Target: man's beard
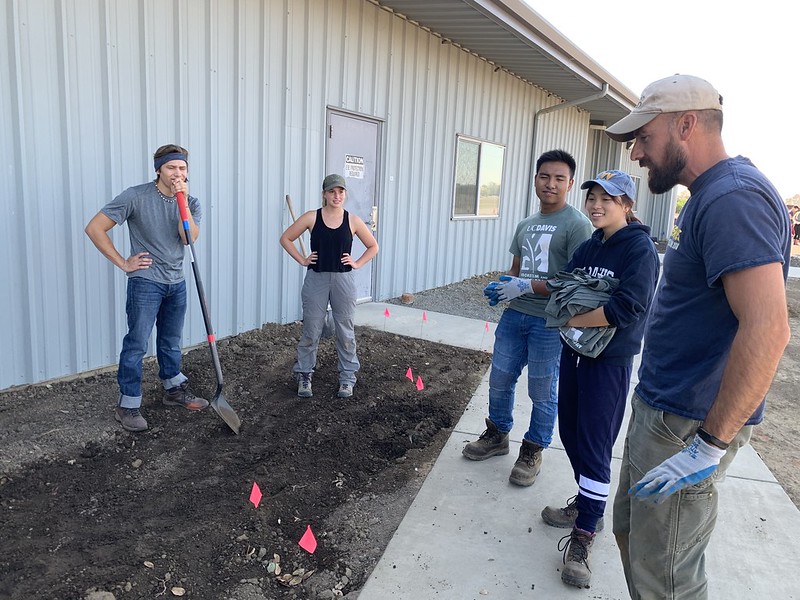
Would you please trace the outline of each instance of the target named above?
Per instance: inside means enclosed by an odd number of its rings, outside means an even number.
[[[657,167],[652,164],[648,165],[649,172],[648,181],[649,189],[655,194],[661,194],[668,191],[678,184],[680,175],[686,166],[687,160],[686,155],[679,145],[672,141],[670,141],[665,150],[663,165]]]

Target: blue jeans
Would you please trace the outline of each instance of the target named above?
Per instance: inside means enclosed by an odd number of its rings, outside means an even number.
[[[181,339],[187,303],[186,284],[182,281],[172,284],[162,284],[140,277],[128,277],[126,308],[128,332],[124,338],[119,360],[118,379],[120,390],[119,406],[125,408],[140,408],[142,399],[141,386],[143,357],[146,353],[150,336],[154,325],[157,329],[156,346],[160,378],[165,388],[176,387],[188,379],[180,372],[181,356]]]
[[[524,438],[544,448],[550,445],[557,413],[557,385],[561,345],[558,328],[545,328],[545,319],[529,315],[507,308],[504,312],[496,330],[489,386],[489,416],[500,432],[505,433],[511,431],[513,424],[513,412],[516,383],[524,367],[528,366],[528,394],[533,404],[529,428]]]

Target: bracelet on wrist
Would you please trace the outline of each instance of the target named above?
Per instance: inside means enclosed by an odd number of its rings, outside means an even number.
[[[729,446],[729,443],[724,442],[718,438],[707,432],[703,427],[699,427],[697,431],[697,435],[706,443],[722,450],[727,450]]]

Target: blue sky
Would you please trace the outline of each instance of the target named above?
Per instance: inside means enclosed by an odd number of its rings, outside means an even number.
[[[747,156],[771,179],[784,199],[800,193],[800,179],[794,176],[800,161],[800,36],[791,3],[781,5],[777,0],[765,0],[752,4],[733,4],[711,0],[672,0],[665,2],[614,0],[599,3],[586,0],[554,1],[524,0],[538,13],[637,95],[650,82],[675,73],[684,73],[702,77],[712,83],[723,96],[725,117],[723,136],[728,154]],[[748,5],[759,10],[747,11]]]

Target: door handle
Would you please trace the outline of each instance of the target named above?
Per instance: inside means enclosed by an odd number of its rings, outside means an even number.
[[[377,229],[378,208],[376,205],[372,205],[370,221],[369,225],[373,234]]]

